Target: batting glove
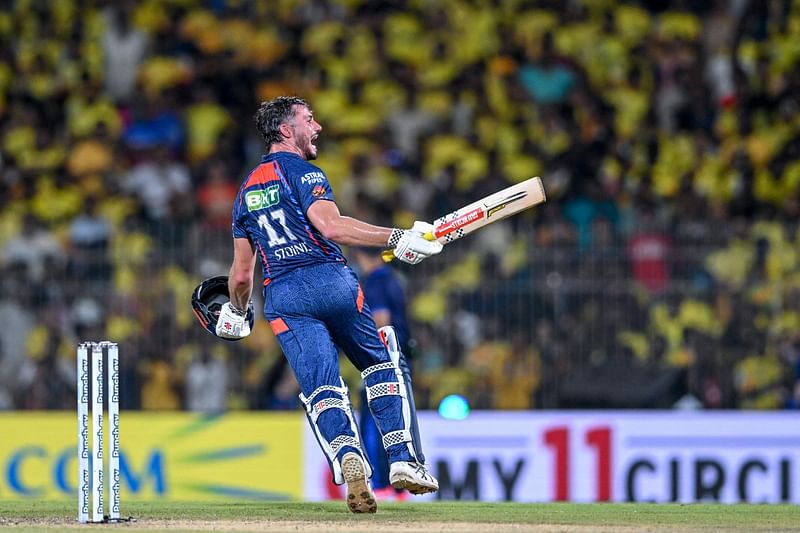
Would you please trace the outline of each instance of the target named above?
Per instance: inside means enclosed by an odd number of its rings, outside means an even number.
[[[216,326],[216,333],[219,337],[231,339],[240,339],[247,336],[251,333],[250,326],[246,318],[246,311],[241,311],[233,306],[229,301],[222,305]]]
[[[432,235],[434,230],[434,226],[428,222],[422,221],[415,221],[410,231],[419,233],[423,235],[430,234]]]
[[[394,229],[387,244],[393,248],[393,255],[400,260],[409,264],[417,264],[423,260],[433,255],[440,253],[443,247],[438,241],[430,241],[425,238],[421,232],[413,229],[411,230],[404,230]]]

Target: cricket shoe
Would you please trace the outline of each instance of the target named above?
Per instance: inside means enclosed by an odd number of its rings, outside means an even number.
[[[377,502],[366,476],[366,469],[362,459],[358,454],[350,452],[344,455],[341,462],[343,474],[347,487],[347,504],[352,513],[375,513],[377,510]]]
[[[417,495],[434,492],[438,491],[439,487],[438,481],[428,471],[425,465],[415,462],[398,461],[391,464],[390,471],[390,484],[397,489],[406,489],[411,493]]]

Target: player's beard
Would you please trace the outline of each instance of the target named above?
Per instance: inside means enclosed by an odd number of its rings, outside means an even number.
[[[317,150],[316,146],[312,143],[311,137],[305,137],[300,147],[305,159],[309,161],[317,159]]]

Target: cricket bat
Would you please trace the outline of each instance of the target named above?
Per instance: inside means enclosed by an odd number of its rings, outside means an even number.
[[[433,222],[434,230],[424,236],[429,240],[436,240],[443,244],[447,244],[494,222],[501,220],[546,201],[545,191],[540,177],[533,177],[492,194],[437,219]],[[386,250],[382,253],[382,257],[385,262],[390,262],[394,257],[392,250]]]

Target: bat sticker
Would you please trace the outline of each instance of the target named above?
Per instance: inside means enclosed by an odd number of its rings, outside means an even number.
[[[486,205],[486,217],[487,219],[491,217],[491,215],[505,208],[509,204],[522,199],[528,195],[525,191],[521,191],[502,200],[497,204],[491,205]]]
[[[461,215],[441,226],[434,229],[434,234],[437,238],[443,236],[447,235],[460,228],[483,218],[483,211],[480,207]]]

